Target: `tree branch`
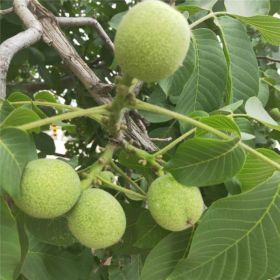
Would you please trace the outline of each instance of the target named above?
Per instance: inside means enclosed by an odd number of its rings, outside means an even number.
[[[275,59],[271,57],[265,56],[257,56],[257,59],[260,60],[266,60],[277,63],[280,63],[280,59]]]
[[[81,82],[86,88],[98,104],[104,104],[112,101],[112,99],[109,93],[112,90],[113,86],[102,82],[95,74],[79,55],[75,49],[67,39],[64,33],[60,29],[56,17],[36,0],[29,0],[29,5],[31,12],[35,15],[32,15],[33,24],[41,24],[43,32],[43,41],[55,49],[65,64]],[[142,128],[137,125],[136,121],[130,116],[127,121],[127,126],[129,129],[124,132],[125,137],[134,142],[137,146],[149,151],[155,151],[157,148],[150,139],[147,133]],[[24,14],[17,13],[27,27],[29,28],[30,24],[25,18]],[[26,0],[13,0],[18,3]],[[37,19],[33,16],[37,16]]]
[[[112,85],[106,84],[101,82],[100,80],[79,55],[75,49],[70,43],[67,39],[65,35],[60,29],[56,20],[53,14],[46,9],[36,0],[30,0],[30,6],[32,10],[39,20],[43,27],[43,39],[48,45],[53,47],[58,53],[61,58],[65,64],[75,75],[80,80],[90,93],[98,104],[102,104],[107,103],[111,100],[109,93],[112,89]]]
[[[27,47],[39,41],[42,35],[42,28],[40,24],[36,20],[32,13],[28,10],[25,1],[15,0],[14,3],[14,9],[15,13],[21,17],[25,24],[28,29],[4,41],[0,46],[0,97],[5,99],[6,93],[6,82],[7,74],[11,60],[16,53],[22,49]]]
[[[88,17],[57,17],[56,19],[60,26],[63,27],[70,27],[75,26],[73,27],[80,26],[92,26],[103,41],[106,45],[107,46],[114,52],[114,45],[110,38],[98,21],[94,18]]]
[[[9,8],[3,10],[0,10],[0,15],[3,15],[13,12],[13,7]]]

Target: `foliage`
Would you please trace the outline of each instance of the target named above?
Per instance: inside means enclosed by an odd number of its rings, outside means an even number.
[[[10,64],[7,80],[7,99],[1,100],[0,117],[1,257],[0,279],[97,280],[205,279],[209,280],[226,279],[241,280],[258,279],[262,280],[275,279],[280,276],[280,203],[279,199],[280,181],[280,154],[279,150],[280,130],[279,114],[280,102],[280,20],[275,13],[280,13],[280,2],[276,0],[203,0],[177,0],[176,7],[188,20],[192,29],[192,43],[182,66],[171,76],[156,83],[144,83],[136,99],[127,94],[137,81],[122,77],[111,50],[90,26],[64,28],[64,32],[79,54],[102,81],[114,84],[112,107],[98,106],[87,90],[70,71],[54,49],[41,41],[17,53]],[[19,196],[21,178],[27,162],[48,156],[59,156],[74,167],[80,176],[83,189],[93,185],[107,190],[119,201],[126,215],[126,231],[120,242],[106,249],[92,250],[81,245],[66,230],[66,220],[37,220],[26,216],[16,208],[12,198]],[[199,186],[207,208],[196,226],[184,231],[172,233],[160,227],[152,218],[146,204],[146,193],[152,181],[166,173],[171,173],[177,181],[186,186]],[[118,1],[114,0],[88,1],[67,0],[53,1],[41,0],[42,4],[57,16],[94,16],[113,41],[118,24],[129,7],[140,1]],[[118,141],[115,133],[120,128],[123,106],[144,118],[148,133],[159,149],[153,152],[148,152],[128,141]],[[13,12],[0,17],[1,42],[24,30],[23,24]],[[55,151],[54,141],[46,132],[51,124],[60,125],[68,138],[65,155],[58,155]],[[10,7],[13,0],[4,0],[1,9]],[[110,171],[114,176],[102,176],[102,170]]]

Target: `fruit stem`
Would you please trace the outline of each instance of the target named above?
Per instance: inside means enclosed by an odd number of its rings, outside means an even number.
[[[148,163],[158,176],[163,176],[164,174],[163,170],[163,166],[157,162],[156,157],[155,159],[154,155],[150,154],[147,152],[143,150],[137,148],[127,142],[123,142],[123,145],[126,150],[131,153],[131,152],[133,153],[142,161],[143,165],[147,165]]]
[[[29,104],[33,105],[42,106],[51,107],[59,109],[64,109],[72,111],[84,110],[84,109],[76,107],[70,106],[72,105],[68,105],[57,103],[52,102],[38,101],[17,101],[15,102],[10,102],[10,104],[15,105],[20,105]]]
[[[110,108],[110,114],[109,119],[107,124],[107,128],[111,136],[117,137],[121,129],[121,124],[123,116],[123,113],[130,99],[134,96],[130,93],[129,89],[132,82],[132,78],[127,75],[122,76],[124,77],[117,77],[116,80],[116,95],[111,104],[109,110]]]
[[[146,103],[140,100],[136,100],[134,105],[130,105],[131,107],[132,108],[151,112],[156,113],[171,117],[179,121],[193,125],[214,134],[223,139],[228,140],[232,139],[230,136],[218,130],[199,121],[191,118],[187,116],[181,114],[152,104]],[[275,168],[280,171],[280,164],[274,161],[255,150],[240,141],[238,144],[239,146],[248,152],[252,154],[258,158],[266,162]]]
[[[166,146],[155,153],[152,155],[155,157],[157,157],[164,154],[170,150],[174,147],[179,143],[189,136],[193,134],[196,130],[196,128],[194,128],[190,130],[183,134],[179,137]]]
[[[115,190],[118,191],[129,194],[135,196],[136,196],[144,200],[146,199],[146,196],[143,195],[133,191],[120,186],[109,181],[99,176],[96,176],[98,180],[99,179],[102,182],[104,187],[107,187]]]
[[[243,117],[245,118],[254,120],[271,129],[271,128],[279,131],[280,126],[276,124],[271,124],[260,119],[246,114],[231,114],[231,116],[236,117]]]
[[[97,174],[101,172],[103,168],[111,162],[114,153],[117,148],[117,146],[111,143],[109,143],[105,148],[104,152],[103,153],[99,158],[89,169],[88,173],[86,174],[86,178],[81,181],[81,189],[84,190],[92,186],[95,182],[94,182],[97,177]]]
[[[192,29],[201,23],[210,18],[220,15],[226,15],[229,13],[225,12],[213,12],[211,11],[210,13],[194,22],[191,25],[190,23],[190,28]]]
[[[28,123],[23,125],[17,126],[17,128],[24,130],[29,130],[34,128],[39,127],[60,121],[69,119],[78,118],[76,117],[90,116],[95,119],[100,121],[100,118],[107,110],[108,105],[104,105],[96,107],[87,109],[82,109],[77,111],[69,112],[54,116]]]
[[[135,182],[119,167],[112,161],[111,162],[111,167],[125,179],[132,185],[137,189],[144,195],[146,195],[145,191]]]

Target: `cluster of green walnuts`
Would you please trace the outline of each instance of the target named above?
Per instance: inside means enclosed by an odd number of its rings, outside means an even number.
[[[31,217],[39,219],[58,220],[62,217],[66,218],[68,228],[72,234],[81,244],[94,249],[106,248],[118,242],[124,234],[126,227],[126,217],[123,208],[116,198],[108,192],[97,187],[84,190],[81,189],[81,183],[78,175],[74,169],[67,163],[63,161],[54,159],[37,159],[28,163],[24,171],[21,183],[21,193],[19,197],[15,198],[15,204],[24,212]],[[200,217],[203,211],[204,206],[201,194],[197,187],[187,187],[180,184],[169,174],[158,178],[150,185],[147,195],[147,204],[151,214],[157,223],[164,228],[173,231],[180,231],[192,226]],[[108,176],[109,171],[102,171],[100,175]]]
[[[67,221],[67,227],[76,239],[85,246],[96,249],[108,247],[118,242],[123,236],[126,226],[126,217],[122,206],[114,196],[96,186],[82,191],[79,176],[71,166],[61,160],[39,159],[28,163],[23,174],[21,185],[21,195],[15,199],[15,204],[29,216],[40,219],[59,219],[64,216]],[[186,19],[178,12],[168,5],[156,0],[146,0],[132,8],[123,19],[117,31],[115,42],[116,59],[123,72],[131,76],[148,82],[160,80],[170,75],[181,65],[189,47],[191,33]],[[155,221],[164,228],[171,231],[180,231],[190,227],[198,221],[204,209],[204,205],[200,190],[196,187],[184,186],[177,182],[169,173],[153,181],[149,188],[145,203]]]

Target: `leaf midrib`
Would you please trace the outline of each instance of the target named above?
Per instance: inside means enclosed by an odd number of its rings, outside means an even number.
[[[0,139],[0,146],[1,144],[8,153],[13,158],[16,163],[17,166],[19,170],[19,173],[21,173],[21,169],[20,165],[18,161],[14,155],[10,150],[8,146]]]
[[[188,271],[188,275],[191,272],[196,270],[208,263],[219,257],[219,256],[223,254],[228,250],[230,249],[246,237],[258,226],[268,213],[274,204],[276,199],[277,199],[280,194],[280,187],[278,184],[277,189],[277,190],[271,202],[264,213],[260,218],[248,232],[242,236],[231,245],[213,257],[209,260],[201,264],[195,268],[191,270]]]
[[[176,168],[172,168],[172,170],[178,170],[187,168],[195,166],[202,164],[204,164],[213,160],[216,160],[222,157],[231,152],[236,148],[238,148],[239,142],[241,141],[238,141],[232,148],[223,153],[218,155],[218,156],[213,157],[210,159],[202,161],[197,162],[197,163],[181,166]]]

